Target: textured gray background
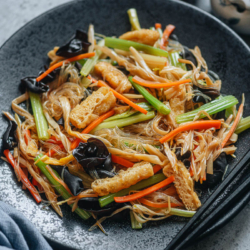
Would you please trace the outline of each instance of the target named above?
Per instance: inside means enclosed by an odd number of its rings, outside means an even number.
[[[0,14],[1,18],[0,25],[0,46],[16,31],[25,24],[40,14],[60,4],[68,2],[68,0],[39,0],[41,1],[33,0],[0,0]],[[190,249],[199,249],[208,250],[206,249],[227,250],[250,249],[250,240],[248,237],[248,233],[250,229],[250,203],[238,216],[227,225],[215,234],[207,238]],[[209,1],[205,0],[200,0],[198,1],[189,1],[195,3],[202,8],[209,11]]]

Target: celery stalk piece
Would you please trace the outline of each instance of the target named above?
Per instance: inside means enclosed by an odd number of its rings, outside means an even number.
[[[88,59],[82,59],[76,62],[80,63],[83,67],[84,66]]]
[[[38,137],[41,140],[46,140],[50,137],[47,131],[48,130],[48,126],[47,121],[44,115],[42,106],[40,98],[40,95],[35,93],[29,92],[29,94],[32,110],[36,125]]]
[[[149,93],[144,87],[134,82],[133,82],[132,78],[134,77],[130,76],[129,75],[129,80],[135,89],[142,95],[143,95],[146,100],[156,109],[162,114],[165,115],[169,114],[171,110],[164,104],[156,98]]]
[[[83,66],[80,72],[81,75],[86,77],[91,71],[97,62],[99,58],[102,53],[101,51],[97,50],[94,52],[96,53],[94,57],[87,59],[86,63]],[[98,46],[104,46],[104,40],[100,40],[98,44]]]
[[[62,197],[64,200],[68,199],[73,196],[59,183],[59,182],[55,180],[48,170],[47,171],[46,166],[48,164],[43,163],[45,162],[39,161],[36,165],[46,177],[56,190]],[[82,218],[85,220],[89,218],[91,215],[86,211],[82,209],[78,208],[76,208],[75,212]],[[59,180],[61,178],[55,170],[53,170],[56,176],[57,176]],[[36,161],[44,155],[40,154],[35,160]],[[71,204],[70,207],[73,207],[73,204]]]
[[[79,85],[83,88],[88,88],[89,86],[92,82],[91,80],[86,77],[83,77],[81,80],[80,84]]]
[[[223,97],[214,100],[209,103],[203,105],[197,109],[194,110],[180,115],[176,116],[176,122],[180,124],[181,123],[192,121],[197,114],[198,112],[203,110],[207,112],[210,115],[212,115],[224,110],[237,104],[238,102],[237,98],[231,95]],[[203,118],[206,116],[203,114],[201,114],[199,118]]]
[[[139,51],[143,51],[148,54],[159,56],[168,57],[169,53],[167,51],[163,50],[147,45],[135,42],[122,39],[107,37],[105,37],[105,46],[117,49],[128,51],[130,47],[134,47],[135,49]]]
[[[131,187],[118,191],[120,192],[109,194],[100,198],[99,199],[99,203],[101,207],[103,207],[109,204],[114,201],[114,197],[119,197],[127,195],[130,191],[139,190],[151,186],[164,180],[166,177],[164,174],[160,173],[161,174],[156,174],[153,176],[141,181],[136,184],[131,186]]]
[[[142,229],[142,223],[138,222],[135,217],[132,210],[131,212],[130,210],[130,214],[131,224],[132,229]]]
[[[141,29],[137,13],[136,9],[132,8],[127,11],[129,18],[131,24],[132,30],[139,30]]]
[[[250,116],[244,118],[242,118],[239,123],[236,130],[235,131],[236,134],[240,134],[241,133],[247,129],[249,129],[250,127]]]
[[[141,113],[137,115],[133,115],[123,119],[113,120],[114,121],[103,122],[100,124],[89,133],[93,134],[96,131],[101,129],[108,128],[112,128],[119,127],[119,128],[131,125],[137,123],[153,119],[155,116],[155,112],[153,111],[151,111],[146,114],[146,115]]]
[[[182,70],[187,70],[185,64],[179,62],[179,61],[177,60],[181,58],[179,54],[179,52],[170,52],[169,54],[169,58],[172,66],[178,67],[184,69]]]
[[[126,118],[135,114],[136,113],[137,113],[139,112],[132,109],[130,109],[125,112],[124,113],[115,115],[108,118],[103,121],[104,123],[107,122],[115,120],[120,119]],[[149,104],[144,102],[140,103],[137,103],[137,105],[148,111],[150,111],[154,108]]]

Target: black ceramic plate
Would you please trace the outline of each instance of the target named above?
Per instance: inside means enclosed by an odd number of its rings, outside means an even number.
[[[199,46],[210,69],[218,73],[223,83],[222,92],[226,94],[233,94],[240,99],[243,91],[246,95],[247,101],[244,115],[250,115],[249,104],[249,85],[250,51],[243,41],[232,31],[212,16],[196,8],[181,2],[161,0],[147,1],[143,0],[135,1],[131,0],[121,1],[112,0],[108,1],[96,0],[88,0],[84,1],[75,1],[58,7],[38,17],[25,26],[10,38],[3,46],[0,51],[0,84],[1,88],[0,97],[1,110],[9,111],[11,100],[20,95],[18,85],[21,78],[25,76],[36,75],[43,64],[47,62],[46,54],[53,46],[64,44],[77,28],[88,30],[89,23],[94,23],[96,32],[111,36],[121,34],[131,29],[126,11],[132,7],[137,9],[140,21],[142,27],[148,28],[159,22],[165,25],[171,23],[177,27],[175,32],[181,43],[190,47]],[[163,221],[146,224],[143,230],[135,231],[131,229],[129,219],[125,217],[122,222],[107,221],[103,224],[109,235],[108,237],[102,234],[99,230],[88,232],[88,228],[94,223],[91,219],[85,222],[72,213],[66,205],[62,207],[64,218],[60,219],[53,210],[41,204],[37,205],[27,192],[22,190],[19,183],[17,183],[13,172],[7,164],[1,161],[0,174],[0,199],[14,206],[33,222],[39,231],[49,238],[67,246],[84,249],[163,249],[180,230],[184,225],[186,220],[182,218],[173,218]],[[237,159],[231,160],[229,168],[233,168],[249,148],[249,131],[241,134],[237,146]],[[6,121],[0,116],[0,135],[6,128]],[[202,201],[206,201],[207,195],[203,195]]]

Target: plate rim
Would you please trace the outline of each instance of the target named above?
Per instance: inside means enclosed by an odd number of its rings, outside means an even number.
[[[244,47],[249,54],[250,54],[250,46],[248,46],[244,40],[232,29],[215,16],[210,13],[203,10],[198,7],[191,4],[183,1],[184,0],[175,1],[177,0],[167,0],[165,4],[167,4],[167,1],[171,2],[177,5],[185,6],[186,9],[186,7],[194,10],[201,13],[214,21],[218,24],[222,26],[228,32],[238,40]],[[78,2],[87,2],[92,0],[70,0],[70,1],[60,4],[49,9],[44,12],[33,18],[18,29],[0,46],[0,51],[13,39],[15,39],[15,36],[22,32],[22,30],[26,28],[37,20],[50,13],[65,6],[69,6]],[[43,236],[49,244],[55,246],[56,244],[56,249],[69,250],[79,249],[80,250],[80,248],[74,248],[66,243],[62,243],[50,237],[43,233],[37,228],[37,229]],[[233,218],[236,216],[235,214]]]

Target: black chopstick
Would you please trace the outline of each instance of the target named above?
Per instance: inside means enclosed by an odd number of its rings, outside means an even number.
[[[241,160],[229,174],[225,179],[220,185],[208,199],[196,213],[186,224],[183,228],[178,234],[170,243],[167,247],[166,250],[176,250],[184,248],[182,242],[185,242],[189,235],[193,226],[198,223],[201,217],[211,206],[216,200],[237,176],[242,169],[247,165],[250,160],[250,151],[248,151]],[[200,235],[196,235],[197,238]],[[198,225],[196,225],[197,229]]]
[[[176,249],[181,249],[185,248],[189,246],[195,241],[196,241],[199,236],[209,227],[217,220],[222,216],[226,210],[230,209],[231,205],[237,203],[242,195],[244,195],[250,188],[250,177],[246,180],[232,193],[221,203],[220,203],[218,207],[207,216],[199,225],[194,228],[192,232],[187,235],[187,236]]]
[[[248,189],[247,191],[238,197],[239,198],[236,203],[233,204],[235,205],[231,207],[231,206],[224,210],[222,216],[213,223],[211,227],[210,227],[198,237],[195,241],[195,242],[191,242],[190,245],[191,245],[196,242],[210,235],[216,231],[221,228],[230,221],[247,205],[250,200],[250,192]]]

